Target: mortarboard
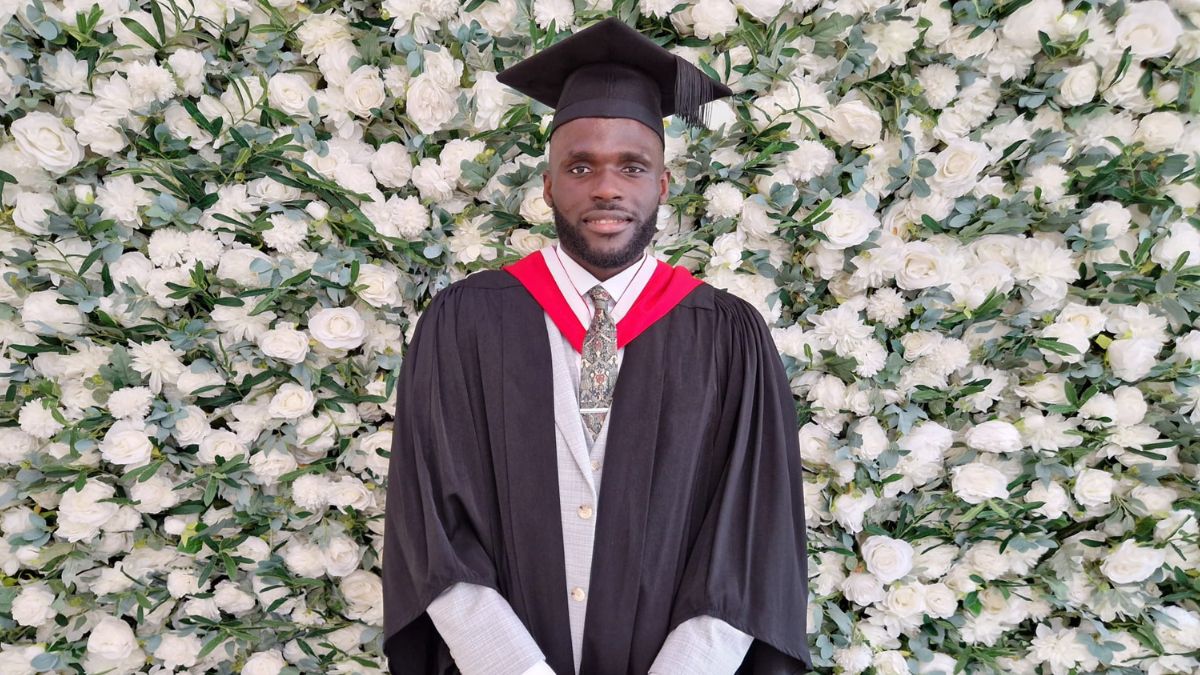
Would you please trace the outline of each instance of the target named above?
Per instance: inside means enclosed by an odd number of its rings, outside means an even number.
[[[620,20],[611,16],[499,72],[497,80],[555,109],[551,131],[571,120],[583,117],[617,117],[634,119],[650,127],[662,139],[664,117],[675,113],[692,127],[705,124],[703,104],[734,93],[727,86],[713,79],[684,59],[671,53]]]

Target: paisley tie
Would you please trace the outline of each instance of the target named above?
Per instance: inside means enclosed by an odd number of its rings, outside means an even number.
[[[595,308],[593,318],[583,341],[580,389],[580,410],[585,423],[594,438],[598,436],[611,403],[613,390],[617,373],[617,348],[616,329],[608,310],[609,294],[601,285],[596,285],[587,292]]]

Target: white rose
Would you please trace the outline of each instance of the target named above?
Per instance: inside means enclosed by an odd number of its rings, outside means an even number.
[[[402,143],[388,142],[381,145],[372,156],[370,160],[370,169],[380,184],[392,188],[403,188],[410,179],[413,166],[410,154]]]
[[[416,125],[422,134],[432,134],[442,129],[459,111],[457,100],[459,92],[457,88],[447,89],[426,73],[422,73],[412,80],[409,86],[405,104],[406,112]]]
[[[1150,338],[1137,337],[1125,339],[1119,339],[1112,342],[1106,350],[1106,358],[1114,374],[1125,381],[1137,381],[1146,376],[1157,362],[1157,355],[1162,346],[1159,342]]]
[[[49,591],[44,584],[36,583],[23,587],[18,595],[12,600],[11,609],[11,616],[21,626],[41,626],[55,617],[57,612],[52,605],[55,599],[55,595]]]
[[[217,456],[229,461],[247,454],[247,447],[241,442],[236,434],[227,430],[214,430],[201,440],[196,456],[197,460],[206,464],[215,465]]]
[[[266,269],[272,268],[274,264],[270,256],[256,249],[246,248],[231,248],[223,254],[216,271],[217,277],[223,280],[231,281],[241,286],[254,287],[260,283],[258,272],[254,271],[251,266],[256,261],[263,261],[259,263]]]
[[[359,545],[356,541],[344,536],[335,536],[330,539],[322,550],[326,572],[332,577],[345,577],[359,567],[361,556]]]
[[[331,349],[354,349],[360,346],[366,338],[366,323],[354,308],[323,308],[310,318],[308,327],[314,338],[324,346]]]
[[[383,81],[377,67],[368,65],[362,65],[352,73],[343,84],[343,92],[348,109],[358,117],[370,117],[372,108],[381,108],[386,98],[386,93]]]
[[[1099,85],[1099,72],[1093,63],[1088,62],[1065,69],[1065,77],[1059,84],[1059,89],[1054,98],[1061,106],[1079,106],[1091,102],[1096,95]]]
[[[163,662],[163,666],[170,669],[190,668],[196,665],[198,655],[203,645],[198,635],[181,635],[174,633],[168,632],[161,635],[159,644],[153,653],[153,657]]]
[[[872,665],[877,675],[908,675],[910,672],[905,657],[900,651],[894,650],[887,650],[876,653],[873,658]]]
[[[904,577],[911,571],[913,564],[913,547],[907,542],[880,535],[873,535],[866,540],[861,547],[861,556],[869,571],[883,583],[889,583]]]
[[[1168,235],[1155,243],[1151,249],[1151,259],[1165,268],[1171,268],[1184,253],[1188,254],[1186,263],[1189,267],[1200,263],[1200,232],[1195,227],[1185,220],[1179,220],[1171,223],[1168,229]]]
[[[172,434],[178,442],[185,446],[197,444],[212,431],[206,415],[202,409],[194,405],[189,405],[184,409],[188,412],[186,417],[176,420]]]
[[[262,485],[275,485],[281,476],[298,468],[298,464],[293,455],[286,451],[281,450],[275,451],[267,451],[263,450],[252,455],[250,459],[250,467],[255,476]]]
[[[53,174],[63,174],[76,166],[83,158],[84,152],[72,130],[68,129],[58,117],[48,112],[34,111],[25,115],[11,124],[9,130],[18,148],[27,155],[33,158],[46,170]]]
[[[281,73],[274,74],[269,80],[267,89],[268,101],[272,107],[280,110],[288,115],[305,116],[309,115],[308,104],[309,100],[315,95],[315,91],[306,78],[298,73]]]
[[[139,503],[133,505],[133,508],[140,512],[150,514],[156,514],[174,506],[180,501],[182,492],[174,489],[175,483],[160,474],[156,474],[148,479],[134,482],[129,488],[129,497]]]
[[[382,583],[378,575],[358,568],[343,578],[339,584],[339,590],[351,607],[352,618],[356,618],[367,623],[376,624],[382,620],[382,603],[378,601],[382,594]]]
[[[970,192],[977,183],[979,174],[988,166],[989,149],[984,143],[958,138],[948,142],[946,148],[939,152],[932,162],[936,172],[928,178],[929,185],[948,197],[960,197]]]
[[[829,118],[821,120],[822,129],[831,137],[840,144],[850,143],[857,147],[867,147],[880,141],[882,130],[882,120],[878,112],[862,101],[854,100],[840,102],[829,111]]]
[[[459,169],[456,167],[454,176],[435,159],[427,157],[421,160],[419,164],[412,170],[411,181],[418,189],[422,199],[432,202],[446,202],[452,198]]]
[[[15,199],[14,210],[12,215],[14,224],[23,231],[32,235],[44,235],[49,234],[45,223],[49,220],[48,212],[57,211],[56,201],[52,195],[42,192],[20,192]]]
[[[272,398],[268,406],[268,411],[271,416],[286,419],[297,419],[305,415],[310,414],[315,403],[315,397],[309,389],[297,384],[289,382],[281,385]]]
[[[1146,150],[1153,152],[1163,152],[1177,145],[1184,134],[1184,123],[1182,117],[1177,113],[1165,111],[1148,113],[1140,119],[1134,140],[1142,142]]]
[[[325,559],[321,548],[312,542],[304,542],[294,539],[283,547],[282,556],[285,564],[292,573],[301,577],[316,578],[322,576],[325,572]]]
[[[148,436],[143,423],[139,421],[119,420],[112,425],[106,433],[100,445],[101,456],[110,463],[128,466],[145,464],[151,458],[154,447]]]
[[[1137,59],[1145,59],[1168,55],[1174,48],[1183,32],[1183,26],[1168,5],[1161,0],[1147,0],[1127,5],[1125,14],[1117,21],[1113,34],[1118,46],[1118,53],[1125,48],[1130,48],[1132,56]]]
[[[952,487],[954,494],[964,501],[971,504],[978,504],[990,499],[1006,499],[1009,495],[1007,487],[1008,480],[1002,472],[988,465],[977,462],[973,462],[962,466],[955,467],[952,471]]]
[[[1011,423],[1001,420],[990,420],[974,426],[966,432],[964,440],[969,447],[978,450],[995,453],[1018,452],[1023,446],[1019,430]]]
[[[1081,471],[1076,478],[1073,493],[1077,502],[1085,507],[1096,507],[1110,503],[1115,482],[1113,477],[1109,472],[1101,470],[1088,468]]]
[[[246,661],[241,670],[242,675],[278,675],[287,664],[278,648],[252,654]]]
[[[885,595],[881,581],[873,574],[855,572],[848,575],[841,585],[840,589],[843,596],[847,599],[861,606],[869,606],[884,599]]]
[[[290,323],[265,331],[257,337],[257,341],[264,354],[272,358],[295,364],[302,363],[305,359],[309,351],[309,343],[307,334],[303,331],[295,329]]]
[[[877,503],[874,493],[869,490],[861,493],[845,493],[834,498],[830,508],[830,513],[838,523],[850,533],[855,534],[862,531],[865,513]]]
[[[547,224],[553,222],[553,210],[545,201],[542,186],[534,186],[526,189],[518,211],[522,218],[532,224]]]
[[[948,265],[943,252],[929,242],[916,240],[905,242],[903,255],[896,276],[896,285],[903,290],[916,290],[944,284],[948,279]]]
[[[941,582],[924,586],[924,599],[927,613],[936,618],[949,618],[957,612],[957,599],[954,591]]]
[[[85,316],[76,306],[55,290],[45,290],[29,293],[21,307],[22,326],[25,330],[38,335],[53,335],[58,332],[69,335],[78,335],[85,328]]]
[[[880,227],[880,221],[873,211],[861,200],[837,197],[833,199],[827,212],[830,216],[813,226],[828,238],[826,246],[833,249],[843,249],[860,244],[867,240],[871,232]]]
[[[132,629],[124,620],[110,616],[105,616],[92,629],[87,641],[87,654],[111,661],[120,661],[130,656],[138,646],[136,638]]]
[[[1169,487],[1141,484],[1134,488],[1130,494],[1134,502],[1133,506],[1136,511],[1159,518],[1166,518],[1173,509],[1174,503],[1179,495],[1175,490]]]
[[[914,22],[897,20],[880,23],[870,23],[864,28],[863,33],[864,38],[877,48],[872,56],[879,64],[887,67],[896,66],[904,64],[908,53],[914,46],[919,36],[919,32]]]
[[[1164,564],[1166,559],[1166,549],[1139,546],[1132,538],[1122,542],[1118,548],[1108,554],[1100,566],[1101,572],[1116,584],[1138,583],[1146,580]]]
[[[400,303],[399,275],[395,271],[370,263],[360,265],[358,277],[355,284],[358,288],[354,293],[361,299],[374,307],[391,307]]]

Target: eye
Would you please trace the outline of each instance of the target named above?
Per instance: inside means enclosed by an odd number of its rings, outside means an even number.
[[[643,167],[635,165],[631,165],[626,167],[628,169],[632,169],[638,172],[645,172],[645,169]]]
[[[568,173],[575,175],[581,175],[575,171],[577,169],[587,169],[586,165],[577,165],[568,169]]]

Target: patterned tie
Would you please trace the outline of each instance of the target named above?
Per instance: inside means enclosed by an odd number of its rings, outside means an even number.
[[[617,350],[616,329],[608,310],[609,294],[601,285],[596,285],[587,293],[594,303],[595,311],[583,343],[580,390],[580,409],[584,420],[594,439],[598,436],[611,403],[613,390],[617,373]]]

